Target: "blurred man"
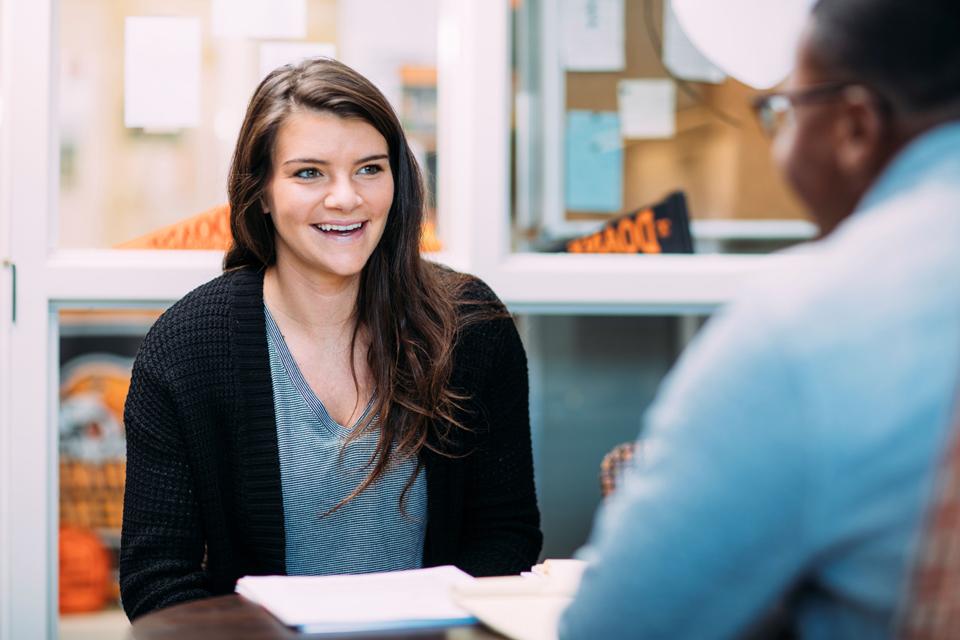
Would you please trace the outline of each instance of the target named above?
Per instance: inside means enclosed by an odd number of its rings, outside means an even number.
[[[775,130],[774,155],[792,185],[814,213],[825,237],[808,247],[800,265],[754,286],[713,320],[671,373],[646,418],[642,459],[599,515],[585,557],[590,562],[576,598],[560,622],[563,638],[725,638],[749,634],[782,601],[801,638],[874,638],[896,633],[898,605],[907,591],[938,463],[946,447],[960,364],[960,6],[956,0],[820,0],[816,5],[785,91],[757,101],[762,122]]]

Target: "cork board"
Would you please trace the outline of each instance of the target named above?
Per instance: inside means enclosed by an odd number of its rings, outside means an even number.
[[[804,217],[804,208],[788,190],[771,157],[770,141],[759,128],[750,109],[750,100],[757,92],[729,78],[720,85],[690,82],[688,86],[702,97],[702,101],[695,100],[677,87],[677,133],[671,140],[624,140],[623,210],[628,211],[656,202],[672,190],[682,190],[687,194],[691,214],[694,218],[791,219]],[[624,79],[669,78],[646,22],[647,3],[651,3],[653,28],[658,42],[662,40],[663,0],[625,0],[626,68],[621,72],[567,72],[566,77],[566,110],[617,111],[617,83]],[[568,219],[606,219],[611,214],[567,211]],[[720,110],[738,122],[735,127],[712,113],[711,108]]]

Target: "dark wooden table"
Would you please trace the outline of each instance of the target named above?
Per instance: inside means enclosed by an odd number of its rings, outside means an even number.
[[[177,605],[140,617],[133,624],[127,638],[137,640],[301,640],[318,636],[300,633],[284,626],[261,607],[237,595],[227,595]],[[391,632],[366,635],[352,634],[345,636],[355,640],[399,640],[404,639],[429,640],[502,640],[503,636],[479,626],[460,626],[444,630]]]

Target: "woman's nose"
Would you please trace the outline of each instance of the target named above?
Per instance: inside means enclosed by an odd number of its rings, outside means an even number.
[[[340,179],[332,183],[324,199],[323,205],[329,209],[336,209],[344,211],[351,211],[361,204],[362,199],[350,180]]]

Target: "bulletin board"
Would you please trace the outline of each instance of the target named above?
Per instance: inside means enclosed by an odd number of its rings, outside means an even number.
[[[676,92],[676,134],[670,139],[622,140],[622,167],[623,211],[630,211],[657,201],[672,190],[683,190],[687,195],[692,218],[751,219],[794,219],[803,217],[804,209],[787,188],[771,157],[771,142],[756,123],[750,108],[751,99],[757,92],[730,78],[719,84],[687,82],[687,88],[701,99],[690,97],[679,85]],[[624,0],[625,24],[625,68],[618,72],[566,72],[566,110],[590,110],[600,112],[618,112],[618,82],[627,79],[668,79],[670,75],[661,61],[661,53],[657,45],[663,41],[663,0]],[[607,219],[612,213],[567,209],[567,220]],[[716,111],[721,113],[736,124],[727,123]]]

